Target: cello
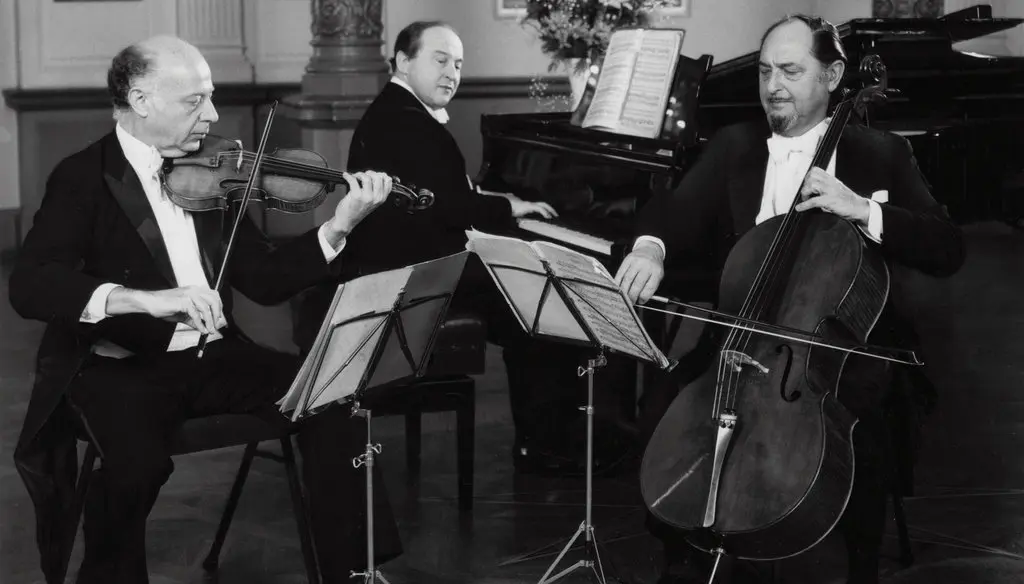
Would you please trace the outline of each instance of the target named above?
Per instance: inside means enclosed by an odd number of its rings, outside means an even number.
[[[788,212],[755,226],[740,238],[727,256],[720,280],[718,309],[708,321],[731,326],[718,348],[717,363],[682,389],[655,429],[644,455],[640,473],[642,496],[652,515],[680,531],[693,546],[716,556],[711,579],[723,554],[754,560],[773,560],[798,555],[820,541],[835,527],[851,495],[855,470],[852,434],[858,419],[837,400],[840,391],[863,390],[880,382],[873,370],[847,366],[853,354],[920,366],[912,352],[909,359],[866,344],[889,296],[889,270],[879,249],[866,243],[858,228],[843,218],[820,211],[796,212],[797,196]],[[864,116],[866,103],[886,97],[885,67],[877,56],[865,57],[860,73],[876,80],[837,105],[810,166],[826,169],[854,109]]]

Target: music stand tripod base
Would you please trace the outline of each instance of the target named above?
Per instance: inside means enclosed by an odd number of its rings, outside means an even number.
[[[586,451],[586,494],[585,517],[574,534],[541,578],[538,584],[548,584],[556,581],[579,569],[591,569],[600,584],[607,584],[595,534],[592,519],[593,445],[593,424],[594,408],[593,404],[594,386],[594,375],[596,368],[608,364],[603,352],[594,359],[590,359],[586,368],[579,367],[579,376],[588,375],[588,397],[587,406],[579,408],[586,413],[586,430],[587,434]],[[581,534],[585,537],[585,558],[553,575],[553,571],[572,547]]]

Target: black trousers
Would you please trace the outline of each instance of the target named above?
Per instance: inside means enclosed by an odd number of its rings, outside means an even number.
[[[837,527],[844,538],[848,554],[849,582],[871,584],[878,580],[879,553],[885,529],[887,486],[893,464],[889,450],[884,412],[878,400],[857,396],[863,399],[851,399],[849,404],[842,400],[859,417],[853,436],[855,475],[851,496]],[[649,441],[663,415],[686,384],[699,376],[711,361],[718,348],[715,336],[704,334],[692,351],[682,357],[675,370],[655,383],[640,399],[640,430],[645,444]],[[681,533],[648,514],[647,523],[649,530],[663,542],[665,558],[670,570],[673,564],[686,564],[693,570],[709,575],[713,560],[711,556],[690,546]]]
[[[160,489],[174,470],[168,449],[170,436],[188,418],[227,413],[251,413],[283,425],[286,421],[274,404],[287,390],[299,365],[293,356],[278,353],[230,336],[210,343],[202,360],[196,360],[195,349],[152,356],[121,359],[92,357],[72,384],[70,398],[101,451],[102,465],[94,475],[84,513],[85,554],[77,581],[83,584],[116,582],[126,584],[148,583],[145,544],[146,521]],[[297,438],[302,458],[302,473],[307,493],[312,531],[323,583],[350,582],[350,571],[365,566],[365,470],[352,467],[351,458],[363,452],[365,441],[365,422],[342,407],[332,407],[304,421]],[[400,540],[382,480],[375,482],[375,552],[382,562],[401,554]]]

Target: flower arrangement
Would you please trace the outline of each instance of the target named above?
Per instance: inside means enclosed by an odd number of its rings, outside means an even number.
[[[649,25],[657,9],[672,6],[669,0],[527,0],[527,11],[520,23],[535,29],[542,43],[542,51],[553,59],[549,69],[554,72],[561,64],[573,59],[580,59],[578,67],[585,67],[587,58],[593,59],[607,48],[611,34],[616,29],[628,27],[644,27]]]

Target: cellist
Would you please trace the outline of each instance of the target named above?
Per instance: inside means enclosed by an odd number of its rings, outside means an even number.
[[[840,87],[848,62],[837,28],[819,16],[793,15],[774,23],[762,36],[758,69],[760,98],[766,120],[722,128],[708,143],[700,158],[673,192],[652,200],[640,213],[634,247],[617,272],[617,281],[631,299],[643,303],[650,299],[663,279],[666,259],[704,253],[723,260],[734,243],[753,226],[788,211],[795,197],[799,195],[798,212],[818,210],[837,215],[857,225],[870,245],[878,246],[890,266],[898,264],[934,276],[950,276],[962,266],[965,254],[961,233],[931,195],[905,138],[859,125],[848,124],[826,169],[809,170],[816,147],[828,125],[830,99]],[[887,398],[904,388],[921,393],[927,382],[900,369],[886,368],[884,390],[872,395],[839,394],[840,401],[859,419],[853,435],[856,468],[853,491],[839,526],[848,550],[848,583],[863,584],[878,582],[879,553],[885,522],[886,482],[893,463],[886,447],[884,415]],[[666,561],[660,584],[706,580],[711,556],[695,551],[675,532],[651,519],[652,529],[663,541]],[[697,374],[679,367],[672,378],[650,389],[641,402],[641,417],[648,437],[683,384],[679,378]],[[894,289],[869,341],[873,344],[907,347],[914,335],[908,323],[898,315],[899,291]],[[707,340],[715,327],[708,327],[699,348],[701,367],[709,366],[715,344]]]

